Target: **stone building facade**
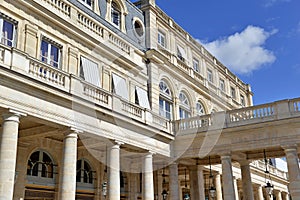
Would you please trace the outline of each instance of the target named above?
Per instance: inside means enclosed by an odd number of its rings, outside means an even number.
[[[135,3],[125,0],[0,0],[0,111],[1,115],[0,178],[0,200],[46,200],[55,199],[66,200],[141,199],[146,200],[163,199],[163,192],[167,194],[165,199],[174,200],[184,199],[188,195],[190,199],[197,200],[213,199],[209,194],[209,187],[216,187],[216,200],[249,199],[261,200],[270,198],[265,191],[265,164],[259,160],[242,159],[231,164],[231,158],[219,151],[220,158],[207,152],[201,152],[201,157],[196,153],[191,156],[184,156],[195,136],[189,138],[191,143],[181,143],[177,135],[176,121],[252,106],[252,94],[250,86],[244,83],[158,7],[154,0],[142,0]],[[288,179],[287,172],[278,169],[272,165],[268,165],[274,188],[273,196],[279,199],[289,200]],[[211,123],[206,120],[197,120],[198,125]],[[233,184],[233,190],[227,187],[227,181]],[[182,123],[180,128],[184,129],[190,125]],[[226,162],[232,170],[226,171]]]

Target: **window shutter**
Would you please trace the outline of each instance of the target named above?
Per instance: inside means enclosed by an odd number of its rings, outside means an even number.
[[[124,79],[119,76],[115,74],[112,74],[113,81],[115,92],[118,95],[127,100],[129,100],[129,96],[127,87],[125,79]]]
[[[81,57],[81,64],[84,75],[84,79],[88,82],[99,87],[100,87],[100,79],[98,65],[95,63],[83,57]]]
[[[149,99],[148,98],[147,91],[139,87],[136,87],[136,90],[139,102],[139,105],[145,108],[150,109]]]

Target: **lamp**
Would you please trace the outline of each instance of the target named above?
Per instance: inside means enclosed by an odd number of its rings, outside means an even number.
[[[106,156],[105,154],[106,158],[105,156],[106,164],[104,171],[104,182],[102,184],[102,194],[104,197],[104,199],[106,199],[107,193],[107,183],[106,179],[107,173],[107,166],[108,162],[106,161],[108,161],[107,154],[107,145],[106,148]]]
[[[187,187],[186,173],[186,168],[185,170],[185,189],[184,200],[189,200],[190,198]]]
[[[163,189],[162,194],[161,192],[163,200],[166,200],[167,198],[168,193],[166,189]],[[165,176],[166,176],[164,172],[164,167],[163,169],[163,175],[162,173],[163,180],[162,187],[164,188],[166,183],[165,180]]]
[[[102,193],[105,199],[107,195],[107,182],[105,182],[107,181],[103,182],[102,187]]]
[[[266,157],[266,153],[264,149],[264,154],[265,170],[265,181],[266,185],[263,187],[265,188],[267,192],[270,197],[273,195],[273,191],[274,187],[272,183],[272,181],[269,170],[268,169],[268,161]]]
[[[213,178],[214,176],[212,175],[211,164],[210,155],[209,158],[209,164],[210,168],[209,183],[209,194],[211,198],[214,198],[216,193],[216,189],[213,184]]]

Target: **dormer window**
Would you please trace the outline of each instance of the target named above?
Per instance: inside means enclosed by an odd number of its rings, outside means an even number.
[[[83,4],[90,8],[93,8],[93,0],[81,0]]]
[[[111,11],[111,18],[113,25],[114,25],[120,29],[121,21],[121,12],[118,6],[115,2],[112,2]]]

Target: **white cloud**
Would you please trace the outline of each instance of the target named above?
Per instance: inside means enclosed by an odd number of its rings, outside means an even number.
[[[249,26],[240,33],[236,33],[227,37],[219,39],[215,41],[208,43],[204,43],[203,45],[218,59],[226,66],[234,72],[241,74],[248,74],[255,70],[256,70],[267,64],[273,63],[276,59],[274,53],[263,46],[269,37],[277,32],[277,30],[275,30],[268,32],[263,29],[259,27],[253,26]]]
[[[270,7],[277,3],[284,3],[292,1],[290,0],[266,0],[266,1],[264,5],[266,7]]]

